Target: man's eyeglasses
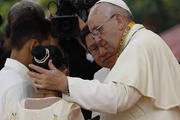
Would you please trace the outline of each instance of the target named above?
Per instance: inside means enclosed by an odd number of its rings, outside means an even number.
[[[101,33],[100,34],[100,30],[104,24],[111,20],[116,14],[113,15],[108,19],[104,22],[91,32],[92,38],[95,39],[96,37],[100,37]]]

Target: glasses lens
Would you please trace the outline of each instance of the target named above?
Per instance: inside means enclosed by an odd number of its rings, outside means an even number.
[[[94,30],[92,33],[93,38],[98,37],[100,34],[98,30]]]

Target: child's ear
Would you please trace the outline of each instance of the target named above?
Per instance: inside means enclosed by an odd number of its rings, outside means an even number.
[[[34,39],[32,39],[30,47],[30,51],[32,51],[32,50],[35,46],[39,45],[39,44],[38,40]]]

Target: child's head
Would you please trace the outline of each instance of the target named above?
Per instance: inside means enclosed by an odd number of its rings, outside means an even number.
[[[52,60],[52,62],[55,67],[63,72],[67,75],[68,73],[68,62],[67,58],[64,54],[63,50],[59,47],[52,45],[42,46],[44,45],[39,45],[37,46],[32,49],[32,54],[33,58],[32,59],[32,63],[43,68],[48,69],[49,69],[48,64],[49,60]]]

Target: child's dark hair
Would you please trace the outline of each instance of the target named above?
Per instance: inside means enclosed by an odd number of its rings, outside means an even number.
[[[48,69],[49,69],[48,64],[49,60],[52,60],[53,65],[58,69],[62,69],[67,68],[68,70],[68,61],[67,56],[66,56],[61,48],[53,45],[48,45],[46,46],[40,45],[37,46],[32,49],[32,57],[33,55],[32,63],[43,68]]]
[[[11,47],[15,49],[19,50],[31,39],[35,39],[39,41],[41,43],[43,41],[48,40],[48,37],[50,33],[50,27],[51,23],[47,20],[46,19],[39,16],[38,15],[37,13],[31,12],[31,15],[29,12],[29,15],[23,14],[16,20],[12,27],[11,32]]]

